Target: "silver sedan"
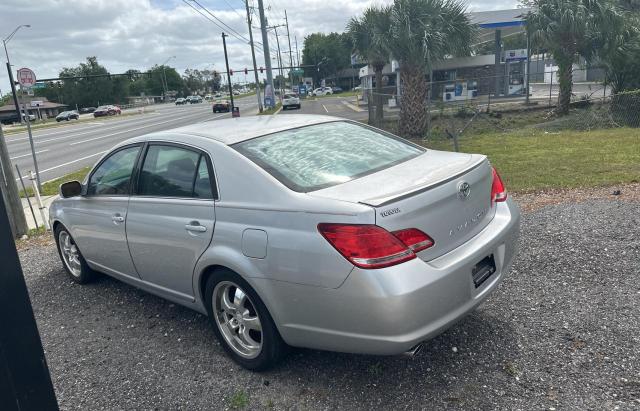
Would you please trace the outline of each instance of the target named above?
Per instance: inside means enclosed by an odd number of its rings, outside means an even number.
[[[424,341],[442,332],[485,300],[505,276],[515,255],[519,227],[519,211],[508,195],[501,179],[484,155],[443,152],[427,149],[366,125],[333,117],[298,115],[227,119],[151,134],[126,141],[102,157],[83,182],[71,182],[61,185],[61,196],[49,209],[62,264],[76,283],[87,283],[101,272],[210,316],[217,337],[231,358],[253,371],[270,367],[284,355],[288,346],[383,355],[416,352]]]

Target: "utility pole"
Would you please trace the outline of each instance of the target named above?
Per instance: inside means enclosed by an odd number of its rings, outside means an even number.
[[[20,237],[28,233],[28,228],[19,194],[18,189],[11,166],[10,158],[2,131],[2,127],[0,125],[0,167],[1,171],[0,190],[1,194],[0,199],[6,207],[9,218],[9,224],[14,238]]]
[[[294,37],[295,39],[296,52],[297,58],[297,65],[299,69],[300,67],[300,58],[298,46],[297,40],[297,36]]]
[[[263,50],[264,48],[265,65],[267,73],[267,83],[265,89],[265,105],[271,107],[275,107],[275,101],[273,93],[273,82],[271,61],[267,30],[267,24],[264,11],[263,0],[258,0],[258,4],[262,36]]]
[[[249,35],[251,49],[255,80],[256,88],[256,94],[258,102],[259,112],[261,113],[263,110],[262,100],[261,99],[260,86],[257,67],[254,46],[252,31],[252,24],[250,11],[248,1],[250,0],[245,0],[247,16]]]
[[[230,75],[226,45],[226,37],[229,35],[226,35],[223,31],[222,36],[223,44],[225,60],[226,67],[227,73],[228,87],[230,96],[231,108],[232,116],[234,112],[234,101],[233,92]]]
[[[279,43],[279,39],[277,31],[278,26],[279,27],[284,27],[284,25],[276,25],[268,27],[268,29],[274,29],[274,31],[276,38],[278,54],[277,60],[279,67],[279,71],[281,78],[284,78],[282,66],[281,55],[281,51]],[[282,84],[280,84],[281,94],[282,96]]]
[[[291,67],[293,67],[292,47],[291,46],[289,27],[287,13],[285,8],[284,12],[287,31],[288,43],[289,48],[290,66]],[[292,91],[293,89],[293,77],[292,70],[290,67],[289,71],[289,74],[291,86]]]

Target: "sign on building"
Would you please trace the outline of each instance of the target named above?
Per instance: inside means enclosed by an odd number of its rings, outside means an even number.
[[[505,51],[505,61],[509,62],[510,61],[522,61],[527,59],[527,49],[516,49],[514,50],[509,50]]]

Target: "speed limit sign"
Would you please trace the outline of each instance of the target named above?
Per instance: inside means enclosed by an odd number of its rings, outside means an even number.
[[[34,86],[36,82],[36,78],[35,73],[31,69],[27,68],[20,68],[17,73],[18,81],[21,86],[25,88],[30,88]]]

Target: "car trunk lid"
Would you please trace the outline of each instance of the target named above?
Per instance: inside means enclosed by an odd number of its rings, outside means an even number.
[[[417,228],[430,236],[435,242],[434,246],[418,253],[419,258],[426,260],[438,257],[459,246],[480,232],[492,219],[495,211],[492,207],[490,198],[492,178],[491,168],[485,156],[443,152],[428,150],[425,154],[387,169],[338,185],[308,194],[318,197],[330,198],[370,205],[376,209],[376,224],[390,231],[412,228]]]

